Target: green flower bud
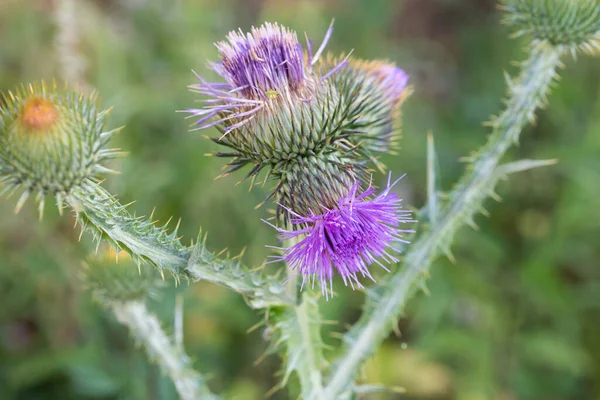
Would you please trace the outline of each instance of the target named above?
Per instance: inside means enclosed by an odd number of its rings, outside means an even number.
[[[400,136],[400,115],[401,107],[406,98],[412,93],[412,88],[408,84],[409,77],[403,70],[390,63],[379,60],[368,61],[364,60],[349,58],[346,66],[342,72],[332,77],[332,82],[338,89],[343,102],[347,104],[346,121],[340,127],[339,137],[344,138],[352,145],[354,150],[359,154],[359,158],[366,158],[372,161],[383,172],[383,166],[378,159],[378,153],[392,153],[397,149]],[[334,57],[330,56],[318,66],[325,71],[347,57]]]
[[[113,149],[103,149],[110,137],[120,129],[104,132],[104,125],[109,111],[97,111],[97,100],[94,94],[87,96],[78,94],[66,88],[60,89],[54,85],[48,89],[44,83],[35,83],[4,95],[4,102],[0,109],[0,182],[4,182],[6,186],[1,193],[11,193],[22,188],[23,192],[17,204],[16,211],[20,209],[30,195],[35,195],[41,217],[43,213],[45,195],[55,196],[60,210],[64,199],[73,189],[87,180],[96,180],[101,173],[112,172],[100,163],[121,154]]]
[[[530,34],[538,41],[545,42],[555,46],[561,46],[574,53],[577,49],[592,54],[598,54],[600,50],[600,1],[596,0],[504,0],[501,5],[505,12],[505,22],[517,28],[516,36]]]
[[[84,286],[91,291],[95,299],[102,302],[143,300],[154,295],[163,284],[160,276],[154,268],[140,268],[125,251],[115,251],[112,247],[104,246],[100,252],[88,260],[81,272]]]

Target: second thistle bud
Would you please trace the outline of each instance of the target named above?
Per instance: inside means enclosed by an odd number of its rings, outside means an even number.
[[[347,106],[347,122],[341,126],[341,136],[350,142],[361,156],[372,161],[381,169],[381,165],[377,158],[377,153],[391,153],[397,148],[400,137],[400,112],[402,104],[412,91],[408,84],[409,77],[403,70],[390,63],[378,60],[369,61],[354,59],[349,59],[348,64],[342,73],[338,74],[332,78],[342,97],[344,102]],[[338,63],[340,58],[330,58],[318,66],[325,70]]]

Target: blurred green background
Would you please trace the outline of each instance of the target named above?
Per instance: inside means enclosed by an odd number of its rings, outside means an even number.
[[[388,58],[409,72],[415,93],[405,106],[403,150],[386,161],[395,174],[408,173],[401,185],[402,197],[417,209],[424,204],[426,131],[433,131],[439,156],[442,190],[449,190],[465,166],[457,161],[484,143],[488,132],[481,123],[500,109],[505,91],[503,72],[516,73],[514,61],[523,59],[526,41],[509,39],[509,29],[500,23],[501,16],[492,0],[159,0],[76,0],[80,39],[75,51],[85,63],[85,79],[100,92],[103,107],[115,107],[109,127],[127,126],[113,142],[130,154],[112,165],[123,174],[108,179],[105,185],[125,203],[137,201],[131,208],[143,216],[156,207],[155,217],[164,222],[171,216],[181,217],[184,241],[193,239],[201,225],[209,234],[208,245],[216,251],[226,247],[234,254],[245,248],[244,262],[256,267],[270,254],[264,245],[277,243],[273,230],[259,220],[268,215],[268,208],[254,209],[267,191],[248,191],[248,183],[236,185],[242,173],[217,180],[223,160],[203,156],[216,148],[201,132],[188,133],[189,123],[177,111],[193,105],[197,97],[185,88],[196,80],[190,69],[209,76],[207,61],[217,58],[213,43],[238,26],[244,29],[266,20],[279,22],[308,35],[319,43],[332,17],[336,28],[328,49],[365,58]],[[491,217],[477,217],[480,230],[461,229],[454,247],[455,265],[444,258],[435,262],[428,285],[431,294],[415,297],[398,325],[403,336],[390,338],[364,369],[364,381],[403,386],[406,394],[370,396],[374,399],[600,399],[600,60],[582,57],[568,61],[549,104],[508,158],[558,158],[558,165],[515,175],[498,187],[503,202],[487,202]],[[12,214],[16,199],[0,199],[0,399],[176,399],[174,389],[109,313],[92,301],[79,280],[82,261],[94,249],[87,235],[79,244],[72,214],[61,218],[50,205],[41,224],[31,203],[18,215]],[[170,332],[176,293],[185,298],[185,344],[196,368],[210,377],[210,388],[231,399],[261,399],[278,382],[279,358],[270,356],[256,367],[254,363],[267,347],[262,330],[246,333],[262,316],[248,309],[239,295],[207,283],[174,287],[171,279],[151,305]],[[0,91],[11,90],[21,83],[61,76],[56,43],[55,0],[0,0]],[[337,297],[321,306],[327,319],[338,322],[323,328],[331,357],[340,343],[333,334],[358,318],[363,294],[342,289]],[[291,398],[286,390],[273,393],[272,399]]]

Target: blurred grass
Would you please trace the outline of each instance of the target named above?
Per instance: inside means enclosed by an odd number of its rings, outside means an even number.
[[[267,190],[248,191],[248,183],[236,184],[241,174],[214,181],[221,168],[221,160],[203,156],[216,148],[201,132],[188,133],[188,121],[174,111],[190,107],[197,98],[185,89],[195,79],[190,69],[209,75],[205,64],[217,56],[212,43],[239,26],[244,30],[267,19],[285,24],[320,41],[331,18],[337,19],[329,50],[367,58],[388,58],[409,72],[416,91],[405,107],[403,148],[398,156],[385,159],[394,174],[408,173],[401,187],[403,197],[417,208],[423,205],[425,193],[425,132],[433,130],[440,161],[442,189],[448,190],[464,168],[457,160],[484,143],[487,131],[480,124],[499,109],[504,92],[503,71],[516,72],[512,61],[522,59],[524,42],[510,40],[492,1],[462,0],[326,0],[238,0],[214,1],[78,0],[81,34],[79,52],[87,63],[86,80],[100,92],[104,107],[114,107],[111,126],[127,125],[114,144],[130,153],[113,165],[123,174],[109,178],[106,185],[126,203],[136,199],[133,209],[147,215],[156,207],[155,218],[181,217],[184,240],[194,239],[200,225],[209,233],[209,247],[237,253],[246,248],[244,261],[258,266],[270,253],[263,245],[276,243],[274,232],[260,221],[268,209],[253,210]],[[372,395],[368,398],[449,399],[600,399],[600,190],[600,84],[598,60],[583,57],[575,63],[570,61],[537,124],[530,128],[509,158],[559,158],[559,165],[516,175],[500,188],[502,203],[488,203],[491,218],[478,217],[479,230],[463,229],[454,248],[456,265],[442,259],[435,263],[429,283],[430,296],[421,295],[413,301],[399,325],[402,337],[390,339],[364,370],[367,381],[406,387],[405,395]],[[0,399],[175,399],[172,385],[130,340],[114,319],[89,299],[78,278],[81,262],[93,248],[87,237],[78,245],[72,215],[61,218],[50,207],[41,225],[31,204],[17,216],[12,213],[15,199],[0,199]],[[169,328],[177,292],[185,293],[185,344],[198,369],[209,374],[211,387],[228,398],[259,399],[277,382],[278,358],[270,356],[257,367],[252,364],[266,348],[261,330],[246,333],[261,317],[246,307],[239,296],[207,283],[165,289],[152,305]],[[59,76],[54,40],[53,3],[47,0],[0,0],[0,91],[9,90],[21,83]],[[336,348],[339,341],[329,336],[357,318],[362,295],[342,288],[338,297],[322,305],[326,317],[339,323],[325,328],[326,342]],[[290,398],[284,390],[271,398]]]

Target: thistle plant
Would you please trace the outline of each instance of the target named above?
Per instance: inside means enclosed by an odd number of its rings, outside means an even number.
[[[506,22],[520,35],[529,35],[528,55],[517,78],[509,78],[506,108],[488,123],[491,134],[485,146],[468,158],[464,175],[442,201],[436,186],[434,142],[430,135],[428,151],[428,203],[418,212],[403,204],[396,187],[398,172],[388,173],[385,186],[375,187],[386,167],[378,156],[398,153],[401,107],[412,91],[406,71],[387,61],[355,59],[353,54],[329,54],[325,47],[334,34],[332,23],[316,51],[308,38],[303,46],[292,29],[268,22],[247,32],[233,31],[217,46],[218,60],[209,65],[222,79],[211,83],[198,72],[189,89],[199,94],[200,106],[183,110],[192,121],[192,131],[210,129],[219,132],[211,139],[224,149],[212,155],[228,159],[223,176],[247,168],[241,179],[249,179],[254,190],[258,179],[270,189],[261,205],[277,208],[274,217],[266,221],[283,244],[274,248],[271,260],[284,273],[272,274],[245,266],[240,257],[221,257],[210,251],[201,232],[191,245],[181,243],[176,229],[155,226],[151,218],[136,217],[101,185],[102,174],[111,173],[105,162],[123,154],[107,147],[110,139],[119,129],[106,130],[108,111],[100,111],[95,95],[80,95],[69,89],[37,82],[5,95],[0,115],[0,178],[7,194],[20,190],[17,212],[32,195],[42,216],[46,197],[54,197],[59,209],[72,208],[83,231],[90,231],[97,242],[107,242],[118,252],[125,251],[138,266],[132,270],[102,270],[90,263],[84,273],[86,285],[100,302],[105,304],[173,381],[181,398],[214,398],[201,375],[191,369],[188,356],[177,347],[145,305],[145,298],[160,286],[151,267],[164,277],[169,272],[176,280],[207,280],[240,293],[251,307],[265,314],[264,324],[272,340],[266,351],[281,353],[284,364],[280,388],[285,387],[292,373],[299,378],[302,399],[344,399],[365,391],[355,380],[363,362],[373,355],[395,326],[409,298],[424,287],[429,267],[441,253],[452,257],[450,249],[456,232],[483,210],[484,201],[492,196],[498,179],[522,170],[552,164],[553,160],[523,160],[501,165],[502,158],[543,104],[565,55],[581,51],[596,55],[600,49],[600,5],[597,1],[509,0],[502,2]],[[367,293],[364,310],[358,322],[345,333],[338,359],[328,361],[323,352],[319,306],[322,301],[336,301],[335,289],[342,284]]]

